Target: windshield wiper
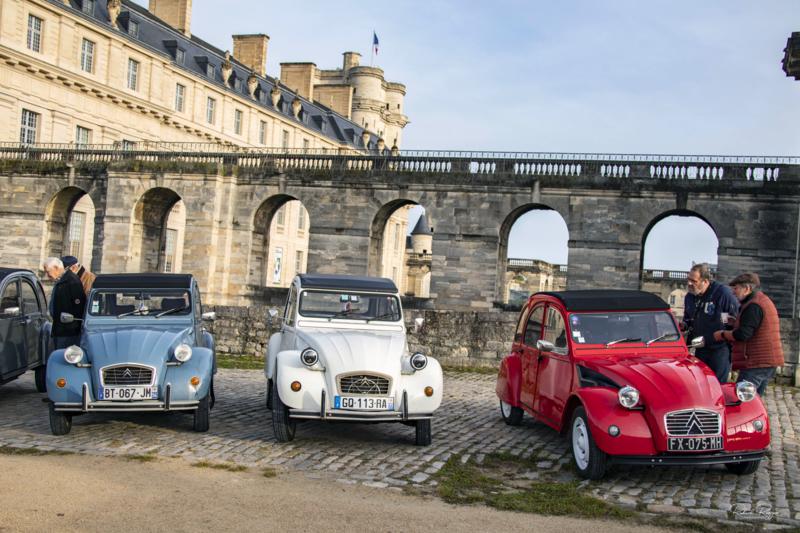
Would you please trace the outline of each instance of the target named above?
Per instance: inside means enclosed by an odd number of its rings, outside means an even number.
[[[368,323],[371,321],[375,320],[379,320],[387,318],[390,318],[395,316],[395,312],[388,312],[377,316],[368,318],[366,321]]]
[[[155,318],[159,318],[165,315],[173,313],[187,309],[189,307],[186,305],[182,305],[184,306],[168,309],[159,313],[155,316]]]
[[[675,333],[673,332],[669,332],[661,335],[653,339],[649,340],[644,344],[649,347],[652,343],[659,341],[667,337],[675,335]]]
[[[331,319],[336,318],[347,316],[357,310],[351,309],[347,309],[338,312],[328,317],[329,322]]]
[[[150,309],[144,308],[141,308],[130,311],[117,315],[117,318],[121,318],[132,315],[143,313],[148,313]]]
[[[620,338],[622,339],[617,339],[609,342],[605,344],[605,347],[609,347],[613,345],[618,343],[629,342],[637,342],[641,341],[641,338]]]

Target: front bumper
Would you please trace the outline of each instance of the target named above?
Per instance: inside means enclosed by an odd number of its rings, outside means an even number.
[[[342,421],[369,422],[400,422],[429,419],[433,417],[433,413],[417,413],[409,414],[408,409],[408,393],[404,390],[399,411],[364,411],[333,409],[329,408],[325,389],[321,393],[319,411],[311,411],[296,409],[289,409],[289,418],[298,419],[331,420]]]
[[[53,402],[54,410],[64,412],[80,412],[84,413],[92,411],[121,412],[154,412],[196,410],[200,402],[196,400],[184,401],[171,401],[172,387],[170,383],[165,384],[164,400],[101,401],[92,401],[88,383],[83,382],[81,389],[81,403],[59,402]]]
[[[757,451],[730,453],[725,452],[701,454],[663,454],[651,456],[609,456],[609,460],[614,464],[624,465],[685,466],[711,465],[720,464],[747,462],[762,459],[765,454],[765,450]]]

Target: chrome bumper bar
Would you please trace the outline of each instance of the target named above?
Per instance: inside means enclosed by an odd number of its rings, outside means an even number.
[[[369,421],[374,422],[389,422],[408,421],[428,419],[433,417],[433,413],[411,414],[408,413],[408,402],[406,390],[403,391],[401,403],[399,411],[360,411],[336,409],[328,409],[326,391],[322,389],[321,394],[319,411],[306,411],[294,409],[289,409],[289,417],[295,419],[308,419],[331,420],[365,422]]]
[[[54,410],[65,412],[81,412],[100,411],[111,412],[140,411],[159,412],[189,410],[195,410],[199,404],[198,400],[180,401],[171,400],[171,383],[165,384],[164,401],[158,400],[103,401],[90,401],[89,388],[88,383],[82,383],[82,397],[80,403],[58,402],[53,402]]]

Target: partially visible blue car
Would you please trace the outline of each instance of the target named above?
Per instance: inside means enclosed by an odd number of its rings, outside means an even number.
[[[54,435],[65,435],[71,430],[73,415],[96,411],[193,411],[193,429],[201,432],[209,430],[210,411],[214,402],[213,376],[217,371],[213,336],[203,328],[202,322],[214,320],[214,313],[203,313],[197,281],[189,274],[100,274],[95,281],[88,299],[80,345],[54,351],[49,358],[46,376],[51,430]],[[62,322],[76,319],[64,312]]]

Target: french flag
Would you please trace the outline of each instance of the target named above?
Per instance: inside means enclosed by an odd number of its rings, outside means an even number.
[[[374,30],[373,33],[373,48],[374,52],[377,56],[378,53],[379,47],[379,40],[377,35]]]

